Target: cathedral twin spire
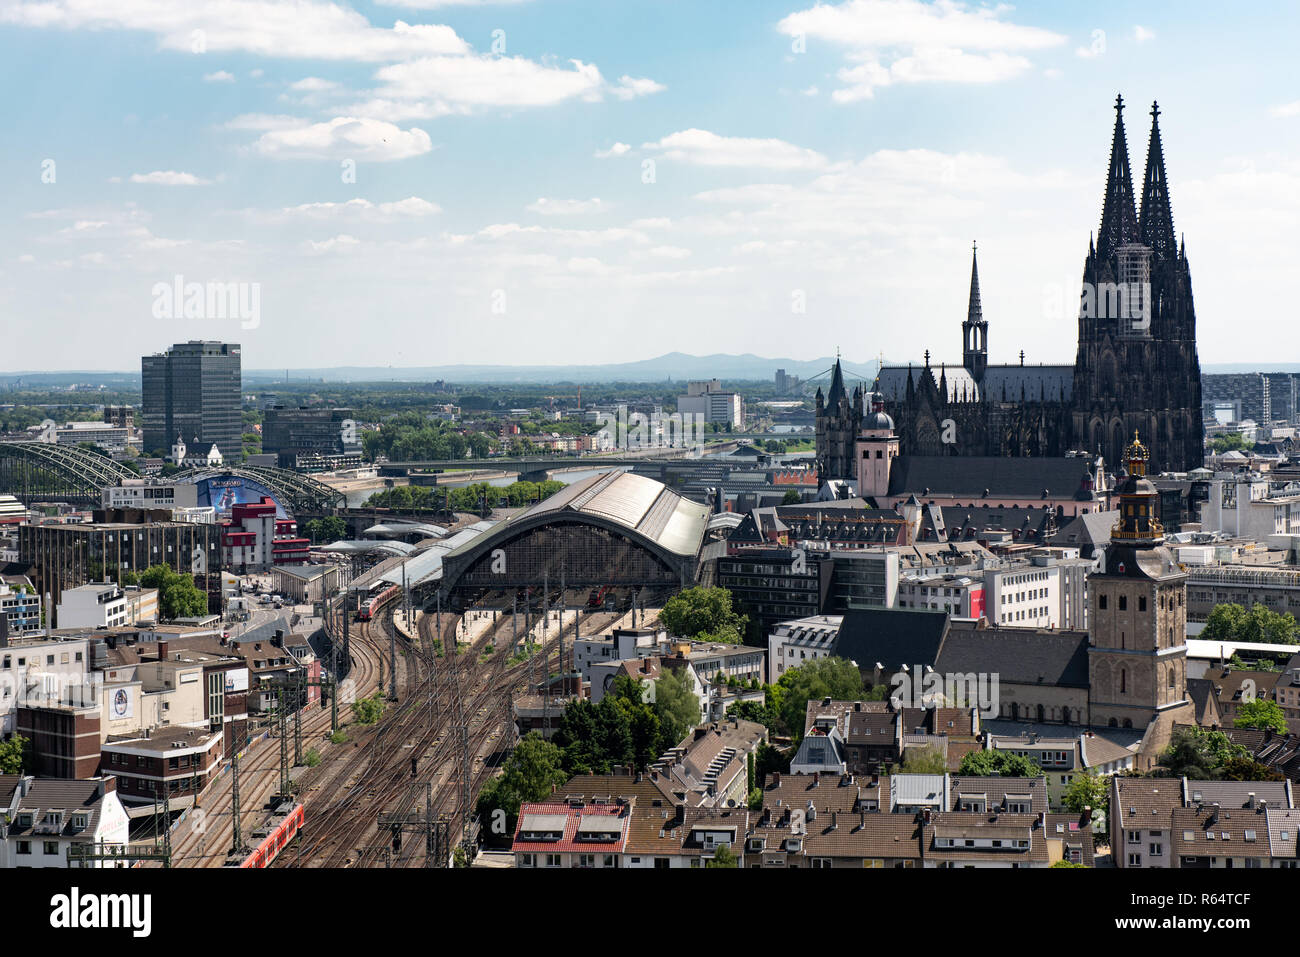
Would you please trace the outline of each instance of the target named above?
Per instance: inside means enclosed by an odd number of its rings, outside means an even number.
[[[1170,259],[1177,255],[1158,121],[1159,107],[1153,102],[1151,134],[1149,144],[1140,219],[1136,211],[1122,111],[1124,106],[1122,96],[1117,96],[1115,106],[1116,116],[1101,224],[1097,238],[1096,253],[1102,259],[1108,259],[1119,247],[1129,243],[1141,243],[1152,248],[1157,259]]]

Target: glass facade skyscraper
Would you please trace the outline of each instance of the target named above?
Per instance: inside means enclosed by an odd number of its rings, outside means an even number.
[[[214,443],[227,461],[239,462],[242,447],[241,396],[241,349],[238,344],[204,341],[192,341],[174,345],[169,351],[142,358],[142,422],[144,450],[149,455],[161,449],[165,455],[179,435],[194,454],[205,454]]]

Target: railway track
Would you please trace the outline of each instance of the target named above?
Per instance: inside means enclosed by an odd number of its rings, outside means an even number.
[[[467,620],[459,614],[443,613],[440,631],[432,614],[420,616],[414,641],[398,634],[404,653],[404,691],[399,702],[389,708],[375,728],[352,727],[351,755],[307,772],[300,778],[306,811],[305,836],[300,858],[303,866],[344,867],[375,866],[427,866],[421,840],[404,840],[401,852],[370,853],[388,837],[378,830],[379,815],[405,814],[432,792],[432,817],[449,819],[449,836],[454,843],[464,834],[479,790],[493,774],[515,739],[512,705],[514,693],[550,672],[561,647],[570,647],[578,622],[565,617],[563,633],[557,632],[553,618],[546,622],[544,643],[536,633],[543,627],[539,620],[527,635],[521,626],[525,621],[503,613],[457,654],[456,638]],[[602,612],[582,616],[582,631],[603,630],[626,616]],[[521,639],[537,648],[530,657],[521,659],[516,651]],[[300,855],[288,853],[273,866],[294,866]]]
[[[223,865],[233,843],[232,792],[233,775],[227,772],[211,784],[200,796],[199,806],[187,816],[188,824],[182,824],[173,838],[173,867],[218,867]],[[247,844],[247,835],[262,822],[264,805],[278,787],[280,747],[277,735],[273,734],[246,749],[240,761],[240,781],[241,829]],[[387,629],[391,627],[392,604],[374,621],[360,624],[350,645],[354,665],[349,677],[359,698],[377,691],[382,655],[387,655]],[[301,720],[304,746],[309,742],[319,742],[322,748],[334,747],[324,742],[331,728],[331,715],[328,709],[304,706]],[[351,714],[341,710],[340,725],[351,721]],[[288,722],[289,734],[293,733],[293,716]]]

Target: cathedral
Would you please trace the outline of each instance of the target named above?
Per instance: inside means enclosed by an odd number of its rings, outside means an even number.
[[[973,250],[967,317],[962,324],[962,362],[933,362],[927,348],[923,366],[882,366],[871,399],[860,385],[850,396],[837,358],[828,393],[816,392],[818,482],[856,479],[855,442],[873,405],[888,414],[896,429],[902,455],[1059,457],[1076,450],[1119,463],[1133,434],[1138,431],[1149,442],[1151,471],[1186,471],[1203,465],[1201,390],[1190,274],[1185,249],[1175,238],[1158,122],[1159,108],[1154,104],[1140,212],[1136,208],[1123,119],[1123,99],[1119,96],[1100,228],[1085,259],[1078,323],[1078,346],[1074,365],[1026,365],[1021,350],[1018,364],[1001,365],[988,363],[988,321],[982,314],[976,254]]]

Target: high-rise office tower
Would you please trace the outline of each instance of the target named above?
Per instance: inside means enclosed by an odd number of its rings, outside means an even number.
[[[179,435],[191,449],[205,453],[214,443],[228,461],[238,462],[241,450],[241,350],[238,344],[207,341],[191,341],[174,345],[169,351],[142,358],[142,422],[144,451],[149,454],[170,449]]]

